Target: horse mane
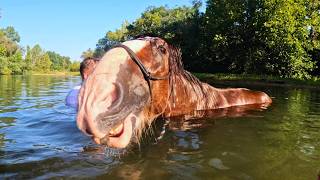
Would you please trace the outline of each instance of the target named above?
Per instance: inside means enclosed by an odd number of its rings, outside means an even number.
[[[183,78],[187,80],[190,84],[196,94],[197,94],[198,96],[201,91],[202,95],[205,95],[203,85],[201,81],[196,77],[188,71],[184,69],[184,65],[183,65],[181,49],[171,45],[169,45],[169,54],[170,52],[169,59],[169,70],[171,75],[170,80],[171,91],[172,90],[175,88],[172,88],[173,84],[175,83],[176,77],[181,79]],[[200,87],[200,91],[199,93],[199,89]]]

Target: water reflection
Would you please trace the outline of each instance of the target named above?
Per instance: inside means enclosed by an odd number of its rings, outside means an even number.
[[[192,119],[190,115],[179,117],[171,118],[166,128],[164,136],[160,141],[156,140],[160,133],[165,121],[160,119],[155,122],[150,131],[146,133],[140,146],[132,146],[124,156],[108,156],[104,148],[95,148],[90,138],[83,135],[76,127],[74,110],[64,105],[64,99],[69,89],[81,82],[79,77],[55,76],[0,76],[0,177],[19,178],[77,178],[82,177],[138,179],[151,179],[157,177],[163,179],[280,179],[316,179],[320,166],[320,95],[319,90],[269,87],[248,87],[253,89],[265,91],[274,97],[274,103],[269,107],[244,106],[210,111],[201,111],[193,112],[192,116],[196,115],[197,119]]]

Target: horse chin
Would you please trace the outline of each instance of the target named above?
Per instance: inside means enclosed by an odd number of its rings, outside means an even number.
[[[121,149],[119,148],[126,148],[129,144],[130,143],[134,133],[138,119],[134,114],[130,113],[120,124],[118,124],[111,129],[103,138],[99,138],[95,137],[92,139],[98,144],[107,145],[108,147]]]

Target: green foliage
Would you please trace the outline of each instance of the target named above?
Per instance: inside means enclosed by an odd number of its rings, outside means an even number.
[[[71,63],[70,58],[68,57],[62,56],[59,54],[51,51],[47,51],[47,55],[48,54],[50,59],[52,63],[51,68],[51,70],[58,71],[66,71],[70,69]]]
[[[0,44],[0,57],[2,57],[6,56],[6,49],[4,45],[2,44]]]
[[[106,34],[104,38],[99,39],[96,45],[96,47],[94,51],[90,57],[94,57],[98,58],[102,57],[104,53],[118,43],[123,41],[128,40],[127,32],[128,34],[127,26],[130,24],[126,21],[122,24],[121,28],[116,30],[115,32],[109,31]],[[88,51],[92,49],[90,49],[84,52],[82,58],[86,57],[87,55],[85,54],[90,54],[90,51]]]
[[[18,33],[19,32],[16,32],[14,28],[11,26],[6,27],[8,28],[2,29],[2,30],[9,39],[17,43],[21,42],[20,41],[20,37]]]
[[[139,35],[148,35],[159,36],[182,49],[185,67],[189,70],[197,72],[218,72],[227,73],[271,75],[302,79],[309,79],[314,75],[319,76],[320,70],[320,47],[319,37],[320,27],[320,2],[311,0],[208,0],[205,14],[199,12],[200,1],[194,1],[193,6],[189,7],[183,6],[170,9],[164,6],[147,8],[138,19],[131,23],[125,22],[119,30],[107,32],[105,37],[101,38],[98,42],[94,54],[101,56],[104,52],[104,48],[108,49],[115,44],[135,37]]]
[[[18,50],[19,52],[20,48],[16,42],[11,40],[11,39],[7,37],[5,32],[2,30],[0,30],[0,44],[1,54],[3,54],[3,56],[9,56],[14,55]]]
[[[35,65],[34,70],[40,72],[49,72],[50,70],[50,66],[51,68],[52,63],[48,54],[46,53],[42,54],[41,54],[35,63]]]
[[[26,57],[25,58],[27,70],[32,70],[36,71],[41,70],[39,66],[41,66],[40,63],[40,62],[42,58],[45,54],[45,53],[41,48],[39,44],[38,44],[31,48],[29,47],[27,47]]]
[[[36,45],[31,48],[27,45],[26,50],[25,59],[23,59],[23,53],[22,49],[19,45],[20,37],[13,27],[9,26],[8,28],[0,29],[0,74],[22,74],[27,71],[36,71],[40,72],[57,71],[69,71],[71,64],[70,58],[51,51],[46,52],[39,46],[41,45]]]
[[[80,62],[79,61],[75,61],[71,63],[70,67],[70,71],[73,72],[79,72],[80,68]]]
[[[128,30],[127,37],[133,37],[141,35],[148,35],[157,36],[161,37],[165,39],[176,46],[180,47],[182,51],[186,69],[193,70],[202,70],[201,68],[206,64],[201,60],[203,60],[201,52],[199,51],[203,46],[203,40],[202,36],[203,30],[202,26],[203,20],[203,14],[199,12],[200,2],[194,0],[193,6],[189,7],[185,6],[173,8],[171,9],[163,6],[159,7],[149,7],[146,11],[142,13],[141,17],[128,26]]]
[[[82,58],[93,57],[100,57],[110,48],[120,42],[128,40],[140,35],[149,35],[162,37],[172,44],[181,48],[186,69],[196,72],[212,72],[247,74],[272,75],[284,77],[303,79],[309,79],[320,74],[320,1],[308,0],[207,0],[205,13],[198,12],[201,5],[201,1],[193,1],[193,5],[189,7],[185,6],[172,8],[164,6],[147,8],[136,20],[131,23],[125,21],[120,28],[114,31],[108,31],[105,36],[98,40],[95,50],[89,49],[82,53]],[[0,74],[20,74],[26,71],[79,71],[79,62],[71,63],[70,58],[51,51],[46,52],[38,45],[26,48],[25,60],[23,58],[22,49],[19,45],[20,37],[13,27],[0,29]]]
[[[0,29],[0,74],[22,74],[24,70],[23,68],[24,64],[22,56],[22,51],[18,44],[16,43],[20,41],[20,38],[18,34],[14,29],[13,27],[9,27],[5,29]]]
[[[34,55],[31,54],[31,50],[30,46],[27,46],[25,60],[25,67],[27,71],[31,71],[33,67],[33,59],[32,59]]]
[[[14,74],[21,74],[23,73],[24,61],[23,63],[22,53],[20,52],[15,53],[13,56],[8,57],[8,69],[10,69],[11,73]]]
[[[52,61],[50,59],[49,53],[48,53],[41,49],[40,45],[37,44],[32,48],[27,47],[26,63],[27,63],[26,67],[30,70],[41,72],[46,72],[50,71],[51,65],[52,65]]]
[[[305,79],[311,78],[310,73],[315,67],[315,60],[310,57],[310,51],[319,48],[319,40],[316,38],[310,38],[310,27],[319,27],[319,13],[313,6],[312,1],[308,1],[300,0],[296,1],[292,0],[254,0],[249,1],[241,0],[242,1],[229,0],[221,1],[209,0],[207,3],[206,17],[207,21],[205,28],[207,33],[206,35],[208,40],[207,44],[210,48],[209,54],[216,54],[214,62],[222,63],[224,67],[233,72],[240,73],[272,74],[284,77],[289,77]],[[309,11],[314,8],[313,12]]]
[[[182,44],[181,40],[188,37],[192,35],[193,39],[196,34],[198,30],[198,26],[193,26],[195,22],[191,20],[195,18],[197,19],[199,15],[198,5],[194,5],[196,6],[190,7],[183,6],[171,9],[163,6],[159,7],[150,7],[142,14],[140,18],[139,18],[131,24],[127,26],[128,30],[127,37],[134,37],[140,35],[148,34],[156,36],[161,36],[161,37],[173,42],[174,41]],[[194,35],[190,33],[195,33]]]
[[[124,41],[128,39],[127,35],[128,33],[127,26],[129,26],[129,25],[128,21],[125,21],[120,28],[119,30],[118,28],[115,32],[109,31],[107,32],[106,37],[108,37],[109,40],[119,42]]]
[[[81,56],[82,59],[91,58],[89,57],[94,57],[94,52],[90,47],[89,49],[83,52]]]
[[[11,74],[11,71],[8,67],[8,61],[7,57],[1,56],[0,57],[0,74]]]
[[[105,37],[101,38],[98,42],[95,51],[98,56],[104,53],[103,49],[107,50],[113,46],[118,43],[138,36],[143,35],[159,36],[166,39],[168,42],[173,43],[177,46],[181,47],[183,52],[184,60],[191,63],[186,63],[188,68],[196,64],[200,65],[201,61],[196,60],[201,58],[199,58],[199,51],[194,49],[194,47],[201,47],[201,39],[200,35],[201,31],[202,15],[199,11],[199,8],[202,4],[197,1],[195,1],[192,7],[188,7],[184,6],[170,9],[170,8],[164,6],[158,7],[149,7],[146,11],[142,13],[141,17],[129,24],[127,21],[118,29],[114,32],[110,31],[106,33]]]
[[[285,77],[304,78],[311,79],[310,73],[315,67],[315,61],[310,57],[310,52],[316,49],[320,49],[319,43],[319,39],[310,37],[311,28],[315,28],[319,30],[320,24],[319,12],[312,9],[314,4],[311,0],[306,1],[304,0],[292,1],[294,0],[287,1],[283,1],[278,2],[268,1],[264,3],[266,9],[273,9],[273,11],[264,12],[264,16],[268,17],[264,23],[265,29],[264,36],[269,40],[265,42],[267,47],[271,49],[277,49],[281,50],[275,55],[281,59],[283,64],[281,68],[280,74]]]

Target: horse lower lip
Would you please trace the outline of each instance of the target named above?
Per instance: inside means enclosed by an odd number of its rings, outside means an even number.
[[[109,139],[108,135],[104,136],[103,138],[99,139],[99,143],[97,144],[106,145],[107,145],[108,141],[108,137]]]

